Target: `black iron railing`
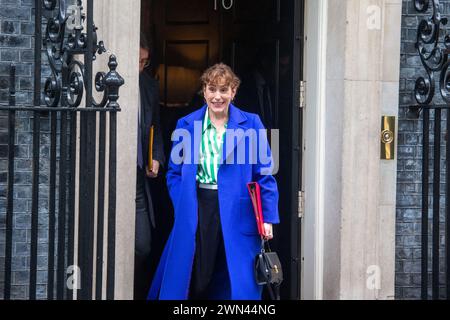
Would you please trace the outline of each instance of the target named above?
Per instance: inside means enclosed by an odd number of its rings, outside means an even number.
[[[415,98],[418,105],[410,107],[410,111],[418,120],[422,112],[423,136],[422,169],[422,188],[421,265],[421,299],[429,299],[429,289],[431,289],[431,299],[450,298],[450,248],[449,243],[450,219],[450,136],[443,140],[443,131],[450,133],[450,63],[449,59],[450,47],[450,38],[445,27],[448,20],[442,17],[439,0],[415,0],[415,7],[417,12],[424,15],[418,27],[416,47],[427,75],[418,78],[415,85]],[[440,212],[442,208],[441,199],[445,194],[445,221],[441,220]],[[444,247],[445,257],[440,256],[440,250]],[[445,265],[445,271],[439,267],[443,260]],[[445,181],[440,175],[446,169]],[[441,159],[445,159],[445,168],[441,164]],[[445,240],[444,246],[440,243],[443,236]],[[446,280],[444,284],[441,278],[442,274]],[[445,222],[445,230],[440,226]],[[431,12],[431,16],[427,16],[427,12]],[[428,268],[431,259],[431,269]],[[428,216],[432,210],[432,217]],[[430,208],[430,199],[433,203]],[[431,222],[432,226],[431,231],[429,227]],[[444,119],[446,124],[443,129]],[[444,185],[445,190],[440,189]],[[442,151],[445,146],[445,153]],[[429,182],[432,176],[432,183]]]
[[[93,78],[93,62],[98,54],[107,52],[102,41],[98,42],[93,19],[93,0],[87,0],[87,11],[85,15],[81,0],[77,1],[78,22],[69,28],[68,23],[73,16],[69,16],[66,0],[35,0],[35,23],[34,102],[32,106],[15,105],[15,66],[11,65],[9,105],[0,105],[0,110],[8,111],[8,162],[4,286],[4,299],[10,299],[13,250],[14,216],[14,173],[16,129],[16,115],[21,112],[33,112],[31,228],[29,279],[29,298],[36,300],[39,240],[39,201],[41,197],[40,182],[41,119],[49,117],[50,123],[50,158],[48,189],[48,226],[47,299],[73,299],[75,290],[77,299],[102,299],[103,283],[103,261],[107,260],[106,273],[106,299],[114,299],[116,177],[116,166],[117,112],[121,111],[117,102],[119,89],[125,83],[116,70],[118,64],[114,55],[109,56],[108,73],[98,72]],[[41,54],[43,44],[51,72],[41,91]],[[68,268],[80,271],[81,286],[69,286]],[[107,231],[107,253],[103,253],[105,220]],[[45,36],[40,29],[43,16],[47,18]],[[98,103],[93,96],[94,90],[103,95]],[[78,217],[78,233],[74,228]],[[79,269],[74,268],[75,256]],[[94,265],[96,271],[94,284]],[[83,63],[77,56],[83,57]],[[97,252],[94,258],[94,246]],[[84,23],[87,27],[84,33]],[[42,105],[41,94],[44,98]]]

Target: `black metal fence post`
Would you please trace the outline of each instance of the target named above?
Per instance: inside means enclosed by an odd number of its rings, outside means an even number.
[[[441,168],[440,164],[441,158],[440,141],[441,143],[441,109],[435,109],[434,130],[434,154],[433,177],[433,230],[432,253],[432,296],[433,300],[439,300],[439,288],[440,284],[439,279],[439,269],[440,257],[439,253],[440,241],[440,191],[440,187],[441,179],[440,181]]]
[[[450,109],[447,110],[446,129],[446,181],[446,197],[445,204],[446,202],[445,210],[446,214],[445,215],[445,237],[447,240],[445,244],[446,265],[445,269],[446,277],[445,275],[446,287],[446,295],[448,300],[450,297],[450,245],[448,240],[450,236],[450,139],[449,135],[450,131]]]
[[[4,295],[4,299],[9,300],[11,296],[11,278],[12,256],[12,243],[13,221],[13,206],[14,184],[14,167],[15,143],[14,145],[15,137],[15,120],[16,112],[12,109],[8,114],[8,164],[7,187],[6,229],[5,250],[5,272]],[[9,104],[11,106],[15,105],[15,89],[16,83],[15,79],[16,67],[13,63],[10,67],[10,72],[9,85],[10,87]]]
[[[47,282],[47,297],[50,301],[54,299],[55,264],[55,248],[56,204],[56,173],[57,151],[57,124],[58,112],[51,112],[51,124],[50,158],[50,174],[49,205],[48,247]]]
[[[116,241],[115,237],[116,231],[116,157],[117,149],[116,151],[117,133],[116,131],[117,127],[117,114],[114,112],[110,112],[110,136],[109,147],[110,145],[109,154],[109,188],[108,197],[109,195],[108,204],[108,241],[107,264],[107,300],[114,300],[115,284],[115,251]]]
[[[104,240],[103,242],[104,226],[104,221],[105,183],[105,169],[106,161],[105,163],[106,140],[106,113],[100,113],[99,118],[99,150],[98,171],[97,212],[97,225],[96,258],[96,273],[95,300],[102,300],[102,291],[103,285],[102,281],[103,277],[103,258],[104,254],[103,250]]]
[[[422,172],[422,220],[421,233],[422,231],[421,244],[421,290],[422,300],[428,300],[428,211],[429,203],[428,199],[429,191],[428,192],[429,177],[428,173],[429,169],[429,125],[430,109],[423,109],[423,131]]]

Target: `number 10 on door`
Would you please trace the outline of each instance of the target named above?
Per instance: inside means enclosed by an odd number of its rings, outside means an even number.
[[[227,10],[231,9],[233,7],[234,1],[235,0],[221,0],[221,4],[224,9]],[[218,0],[214,0],[214,10],[218,11]]]

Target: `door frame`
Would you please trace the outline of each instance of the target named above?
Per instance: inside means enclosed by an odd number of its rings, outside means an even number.
[[[305,19],[304,76],[306,80],[306,90],[307,94],[303,128],[304,132],[303,145],[304,156],[302,166],[303,173],[302,178],[303,189],[305,193],[304,216],[302,223],[302,250],[301,285],[302,299],[311,300],[323,300],[324,222],[325,156],[326,91],[327,53],[328,0],[306,0]]]
[[[305,62],[306,55],[308,52],[306,46],[305,30],[310,14],[307,10],[306,3],[317,1],[322,2],[325,0],[293,0],[294,6],[293,19],[293,23],[289,22],[291,28],[289,32],[292,37],[292,55],[293,59],[292,64],[293,70],[292,75],[292,95],[293,99],[291,112],[292,118],[290,122],[291,150],[289,153],[289,168],[292,178],[289,179],[289,205],[285,208],[289,209],[289,226],[286,228],[290,235],[290,243],[289,254],[290,261],[289,265],[283,266],[286,274],[289,274],[289,287],[284,294],[287,299],[298,300],[303,297],[304,287],[304,283],[309,277],[304,278],[303,265],[302,261],[305,245],[305,238],[307,246],[311,243],[310,239],[304,237],[304,222],[299,217],[299,191],[304,190],[305,172],[305,162],[303,145],[305,140],[305,129],[308,122],[305,118],[305,112],[300,107],[300,81],[307,79],[306,75],[312,73],[307,71],[308,66]]]
[[[290,191],[290,207],[292,211],[290,218],[290,258],[291,256],[290,273],[291,279],[289,297],[293,300],[301,300],[302,276],[301,254],[302,240],[302,221],[299,217],[299,196],[302,186],[302,180],[303,174],[302,167],[303,149],[302,151],[303,129],[303,112],[300,105],[300,84],[303,79],[304,67],[304,31],[306,14],[305,9],[305,0],[294,0],[293,47],[293,95],[291,133],[292,144],[291,163],[291,170],[292,175]]]

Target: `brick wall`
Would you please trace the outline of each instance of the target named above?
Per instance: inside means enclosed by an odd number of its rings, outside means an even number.
[[[16,63],[16,103],[22,105],[31,105],[33,97],[34,71],[34,0],[0,0],[0,104],[8,104],[9,82],[9,70],[11,62]],[[31,223],[31,210],[32,148],[33,112],[16,112],[16,119],[15,159],[14,164],[15,173],[14,200],[12,278],[11,299],[27,299],[29,295],[29,282]],[[48,229],[47,230],[48,208],[48,187],[49,147],[49,121],[45,116],[41,121],[41,135],[40,184],[38,253],[37,294],[38,299],[46,298]],[[6,112],[0,112],[0,300],[3,296],[5,252],[6,198],[7,160],[8,118]],[[44,65],[44,76],[49,74],[49,67]]]
[[[415,47],[418,24],[424,16],[431,17],[431,11],[424,15],[419,15],[414,8],[414,0],[403,0],[401,58],[400,87],[399,139],[398,144],[398,167],[396,225],[396,299],[421,299],[421,224],[422,178],[422,120],[413,119],[408,113],[408,106],[416,104],[413,92],[416,79],[420,76],[426,74]],[[450,17],[450,0],[440,1],[442,17]],[[441,179],[445,179],[445,164],[441,159]],[[444,255],[441,247],[441,269],[443,271]],[[441,102],[440,95],[436,92],[435,102]],[[443,140],[445,135],[444,122],[442,124]],[[444,219],[443,207],[441,213],[441,223]],[[441,148],[442,156],[445,157],[445,148]],[[445,203],[443,195],[441,195],[441,204]],[[432,112],[430,117],[433,121],[435,116]],[[442,223],[441,234],[443,236],[444,228]],[[432,163],[433,155],[431,153],[430,162]],[[443,121],[447,115],[443,112]],[[432,174],[430,174],[430,183],[432,183]],[[429,143],[433,143],[432,135]],[[430,219],[430,234],[432,224]],[[441,193],[445,190],[441,186]],[[432,210],[428,216],[432,217]],[[431,258],[428,263],[431,267]],[[430,197],[430,208],[432,203]],[[441,245],[444,240],[442,236]]]

